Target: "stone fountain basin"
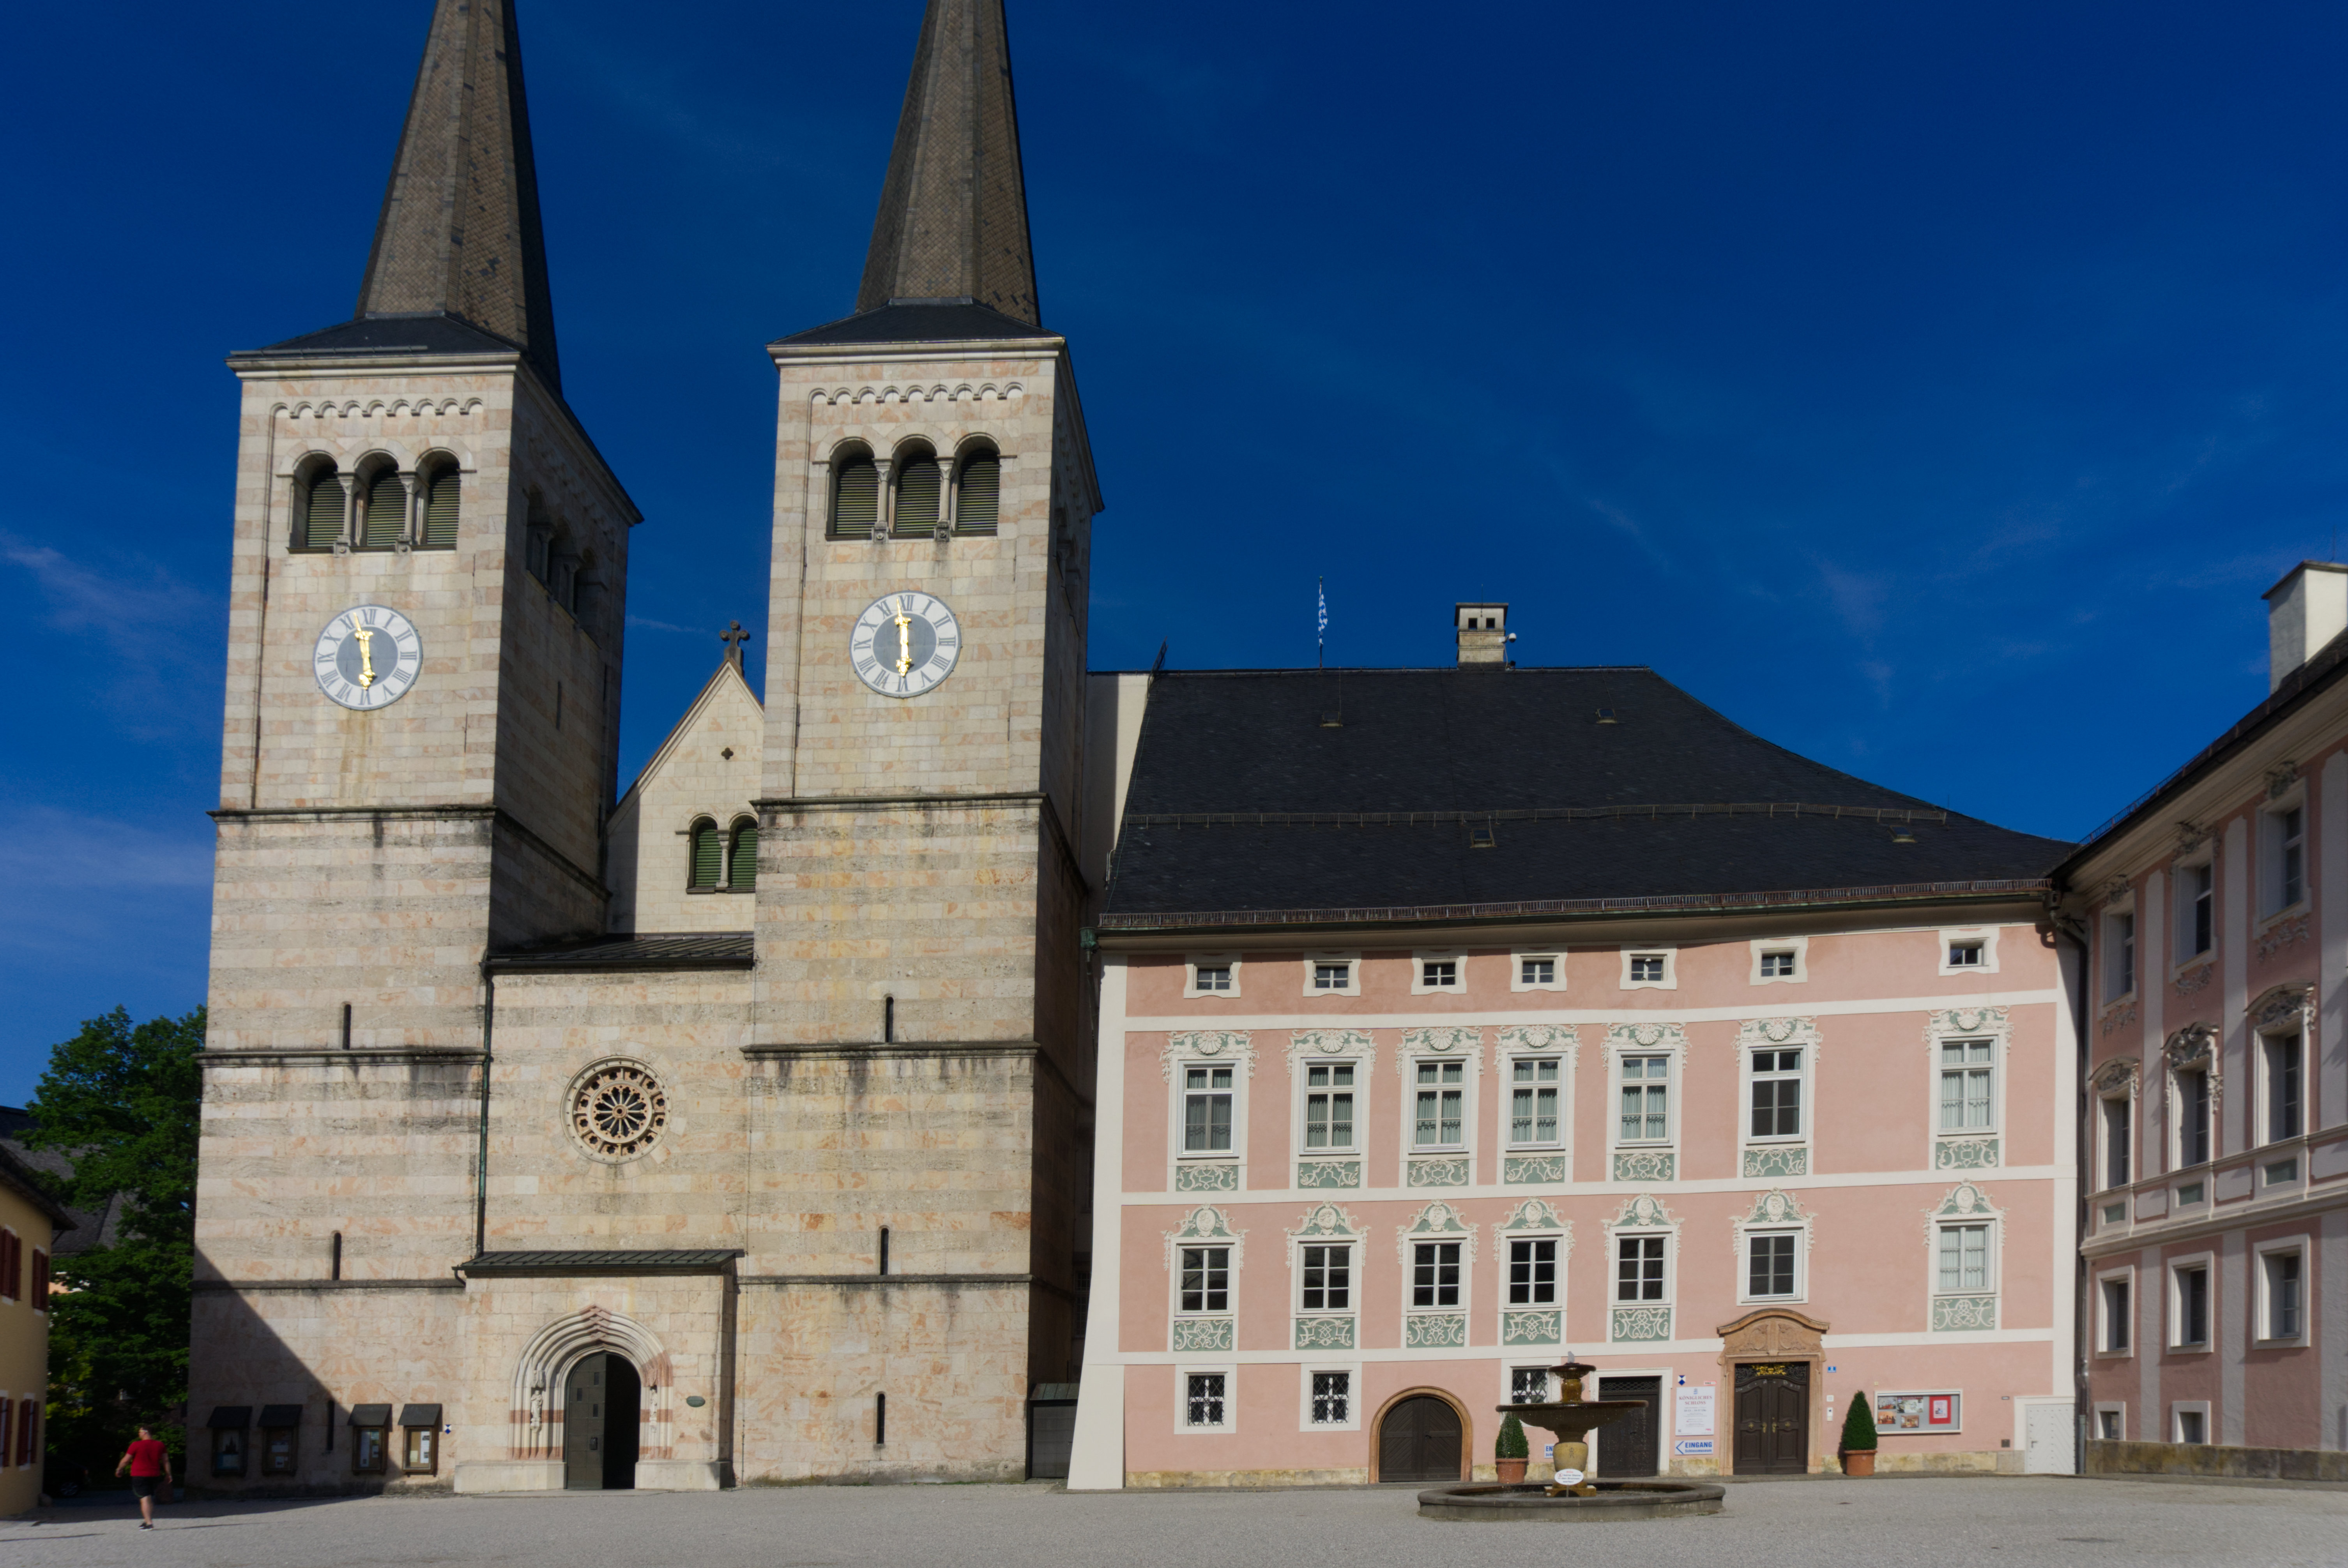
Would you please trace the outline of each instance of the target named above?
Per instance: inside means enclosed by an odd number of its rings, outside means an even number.
[[[1645,1400],[1622,1401],[1574,1401],[1498,1406],[1502,1414],[1514,1413],[1523,1425],[1550,1431],[1563,1440],[1581,1440],[1581,1435],[1647,1407]]]
[[[1719,1484],[1665,1481],[1597,1481],[1594,1496],[1548,1496],[1546,1483],[1465,1483],[1423,1491],[1416,1495],[1421,1517],[1459,1522],[1589,1523],[1715,1514],[1723,1510],[1725,1490]]]

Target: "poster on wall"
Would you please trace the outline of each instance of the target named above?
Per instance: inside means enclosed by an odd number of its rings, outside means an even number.
[[[1962,1431],[1962,1393],[1956,1390],[1879,1391],[1876,1396],[1876,1426],[1879,1435],[1951,1433]]]
[[[1673,1453],[1682,1457],[1707,1457],[1715,1452],[1716,1389],[1712,1385],[1694,1386],[1681,1385],[1676,1390]]]

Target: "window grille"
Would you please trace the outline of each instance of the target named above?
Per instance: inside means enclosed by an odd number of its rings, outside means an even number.
[[[1189,1374],[1187,1378],[1187,1424],[1195,1427],[1219,1427],[1224,1424],[1226,1378],[1225,1374]]]
[[[1312,1420],[1313,1424],[1344,1424],[1350,1419],[1351,1375],[1347,1372],[1313,1372],[1312,1389]]]

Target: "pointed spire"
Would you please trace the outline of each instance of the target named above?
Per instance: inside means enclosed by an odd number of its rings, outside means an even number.
[[[1003,0],[929,0],[857,303],[859,312],[882,307],[891,300],[968,298],[1032,326],[1040,326]]]
[[[520,345],[543,379],[559,393],[559,366],[513,0],[436,0],[433,18],[357,304],[359,317],[446,313]]]

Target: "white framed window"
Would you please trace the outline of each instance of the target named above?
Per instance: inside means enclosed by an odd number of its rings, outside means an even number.
[[[1747,1142],[1755,1143],[1802,1140],[1807,1132],[1807,1078],[1810,1052],[1805,1045],[1767,1043],[1746,1050]]]
[[[1567,990],[1566,955],[1561,949],[1520,949],[1510,954],[1511,991],[1515,992],[1561,991]]]
[[[1456,1309],[1465,1306],[1463,1266],[1465,1240],[1434,1240],[1411,1243],[1411,1276],[1409,1283],[1409,1306],[1416,1310]]]
[[[1231,1309],[1231,1247],[1225,1244],[1184,1245],[1179,1248],[1176,1308],[1178,1316],[1191,1317],[1228,1316]]]
[[[2261,913],[2273,916],[2305,903],[2307,893],[2306,814],[2302,799],[2291,798],[2271,806],[2260,814],[2260,835],[2263,845]]]
[[[1994,973],[1998,970],[1996,932],[1993,927],[1946,928],[1938,933],[1939,971],[1943,977]]]
[[[1550,1368],[1539,1366],[1509,1368],[1509,1402],[1521,1404],[1548,1402],[1550,1396]]]
[[[1237,1098],[1237,1063],[1214,1061],[1185,1063],[1180,1069],[1183,1088],[1180,1153],[1186,1157],[1235,1156],[1238,1149]]]
[[[2281,1348],[2309,1343],[2309,1307],[2308,1237],[2295,1236],[2259,1244],[2254,1249],[2253,1283],[2255,1296],[2253,1307],[2257,1338],[2263,1345]]]
[[[2171,1071],[2172,1133],[2175,1169],[2185,1169],[2209,1163],[2216,1153],[2214,1089],[2211,1061],[2205,1061],[2175,1068]]]
[[[2171,1402],[2171,1441],[2181,1444],[2206,1444],[2211,1440],[2209,1402],[2206,1400]]]
[[[1677,989],[1675,971],[1675,949],[1657,947],[1639,947],[1622,948],[1621,988],[1626,989]]]
[[[1343,1314],[1354,1311],[1354,1251],[1351,1241],[1313,1242],[1300,1244],[1297,1276],[1299,1286],[1298,1311],[1308,1313]]]
[[[2180,968],[2214,951],[2217,930],[2215,919],[2216,885],[2213,862],[2206,857],[2197,862],[2180,865],[2175,870],[2177,913],[2176,952]]]
[[[2099,1167],[2103,1190],[2114,1190],[2127,1187],[2134,1179],[2133,1132],[2135,1105],[2132,1093],[2123,1092],[2103,1097],[2097,1101]]]
[[[1666,1233],[1617,1233],[1612,1237],[1614,1251],[1613,1302],[1627,1306],[1663,1304],[1670,1301],[1670,1235]]]
[[[2099,1402],[2094,1408],[2093,1435],[2100,1441],[2125,1441],[2127,1427],[2126,1404],[2121,1402]]]
[[[2103,917],[2105,984],[2104,996],[2106,1002],[2116,1001],[2134,994],[2137,988],[2137,947],[2136,917],[2132,907],[2108,910]]]
[[[1360,958],[1356,953],[1307,954],[1303,966],[1303,989],[1304,996],[1359,996],[1360,992]]]
[[[2168,1271],[2168,1348],[2174,1351],[2206,1351],[2211,1348],[2214,1305],[2212,1255],[2205,1254],[2171,1261]]]
[[[2257,1036],[2259,1101],[2257,1122],[2261,1143],[2276,1143],[2298,1138],[2305,1129],[2304,1100],[2304,1039],[2299,1029]]]
[[[1672,1053],[1664,1051],[1627,1052],[1617,1059],[1618,1099],[1617,1146],[1668,1144],[1671,1141]]]
[[[1935,1127],[1942,1134],[1968,1134],[1993,1132],[1997,1128],[1997,1042],[1993,1038],[1943,1039],[1938,1042],[1938,1110]]]
[[[2134,1296],[2134,1269],[2123,1269],[2098,1276],[2096,1284],[2096,1345],[2100,1355],[2121,1356],[2133,1354]]]
[[[1420,952],[1413,954],[1411,995],[1465,993],[1465,956],[1456,951],[1444,952]]]
[[[1412,1065],[1414,1090],[1411,1148],[1421,1151],[1463,1149],[1467,1143],[1467,1063],[1459,1058],[1416,1060]]]
[[[1754,938],[1751,943],[1751,963],[1750,984],[1800,983],[1807,980],[1807,937]]]
[[[1185,999],[1219,998],[1234,999],[1241,997],[1241,958],[1238,954],[1194,954],[1186,960]]]
[[[1559,1147],[1564,1143],[1565,1119],[1564,1070],[1561,1058],[1556,1056],[1515,1057],[1509,1061],[1509,1144],[1512,1147]]]
[[[1534,1307],[1558,1305],[1562,1296],[1560,1271],[1561,1257],[1560,1238],[1553,1235],[1504,1237],[1507,1257],[1506,1305],[1514,1307]]]
[[[1360,1427],[1358,1388],[1361,1368],[1356,1365],[1310,1365],[1300,1368],[1300,1429],[1311,1430],[1358,1430]]]
[[[1995,1221],[1988,1219],[1968,1219],[1937,1224],[1935,1238],[1935,1293],[1941,1295],[1993,1295],[1996,1289]]]
[[[1303,1085],[1301,1100],[1303,1118],[1300,1133],[1304,1153],[1351,1153],[1358,1149],[1356,1106],[1361,1089],[1359,1065],[1352,1060],[1305,1062],[1302,1068]]]
[[[1797,1229],[1775,1230],[1754,1229],[1745,1232],[1742,1301],[1798,1301],[1804,1298],[1805,1233]]]
[[[1176,1368],[1180,1402],[1178,1408],[1177,1430],[1190,1432],[1226,1432],[1236,1430],[1236,1368],[1229,1366],[1208,1367],[1186,1366]]]

